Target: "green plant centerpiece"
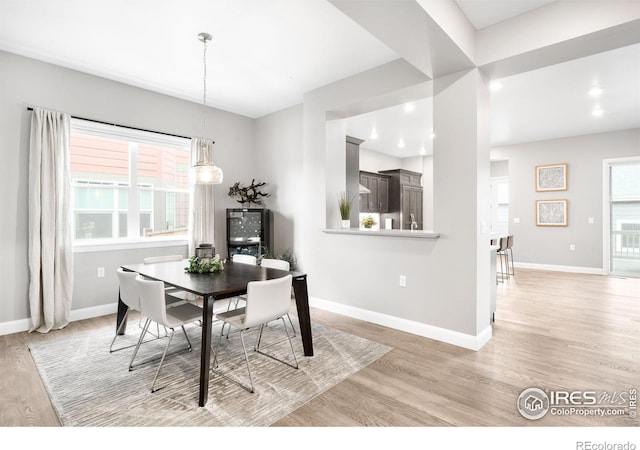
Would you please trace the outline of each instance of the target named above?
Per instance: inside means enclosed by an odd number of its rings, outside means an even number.
[[[213,258],[200,258],[196,256],[192,256],[189,260],[189,265],[185,267],[185,271],[189,273],[198,273],[202,274],[207,273],[215,273],[224,270],[224,264],[218,254]]]
[[[361,222],[362,226],[366,228],[370,228],[375,225],[376,225],[376,223],[375,219],[371,216],[366,216],[368,217],[363,218]]]

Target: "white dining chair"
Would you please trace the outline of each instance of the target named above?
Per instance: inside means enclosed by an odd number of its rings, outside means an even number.
[[[260,265],[263,267],[270,268],[278,269],[279,270],[290,271],[290,263],[287,261],[279,259],[267,258],[262,258]],[[296,331],[289,313],[287,313],[286,316],[290,324],[293,331],[293,336],[296,337]]]
[[[261,281],[252,281],[247,284],[247,302],[246,307],[217,314],[216,318],[238,329],[242,346],[250,384],[249,386],[231,376],[224,373],[218,369],[218,351],[223,335],[222,328],[216,346],[213,350],[214,355],[212,367],[212,371],[233,382],[250,392],[254,393],[254,385],[244,335],[247,330],[258,327],[258,336],[253,350],[258,353],[269,357],[293,368],[298,370],[298,362],[284,318],[290,307],[292,280],[292,276],[288,275],[284,277]],[[283,326],[293,357],[293,363],[278,358],[265,352],[260,348],[264,327],[267,323],[278,319],[282,320]]]
[[[184,327],[187,324],[196,322],[202,318],[202,309],[190,303],[185,303],[177,306],[167,307],[163,281],[146,280],[141,276],[137,276],[136,281],[140,302],[141,311],[148,319],[131,359],[129,370],[133,370],[133,362],[151,322],[155,322],[170,330],[170,334],[152,383],[151,392],[156,392],[155,385],[161,368],[175,333],[175,329],[179,327],[181,328],[187,341],[189,351],[193,350],[187,333]]]
[[[117,328],[116,332],[109,349],[110,353],[132,347],[136,344],[120,348],[114,350],[113,347],[118,336],[122,329],[126,324],[129,313],[133,310],[139,312],[141,308],[135,279],[139,275],[135,272],[124,271],[122,268],[118,268],[116,272],[119,282],[119,298],[128,308],[121,322]]]
[[[257,266],[257,257],[252,255],[240,254],[232,254],[232,262],[237,263],[250,265]],[[238,308],[239,301],[246,301],[246,295],[242,295],[231,298],[228,305],[227,310],[231,310],[231,306],[233,303],[234,308]]]
[[[257,257],[252,255],[240,254],[236,254],[232,255],[232,262],[253,265],[257,265]]]

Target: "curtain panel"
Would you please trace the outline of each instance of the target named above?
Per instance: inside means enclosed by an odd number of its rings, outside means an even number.
[[[32,323],[30,330],[45,333],[53,329],[60,329],[68,324],[71,307],[73,283],[72,222],[70,206],[70,175],[69,158],[70,116],[67,114],[34,108],[31,123],[29,159],[29,232],[28,253],[30,278],[29,293],[30,312]]]
[[[200,184],[192,183],[192,192],[190,204],[189,245],[189,256],[195,255],[195,249],[202,244],[215,244],[214,235],[214,219],[215,215],[214,200],[214,185],[210,184]],[[213,161],[213,154],[201,155],[200,152],[205,151],[210,152],[211,146],[201,146],[199,142],[208,140],[201,138],[191,138],[191,152],[192,166],[198,161]]]

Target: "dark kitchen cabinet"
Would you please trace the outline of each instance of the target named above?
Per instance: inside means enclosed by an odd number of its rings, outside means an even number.
[[[388,176],[388,212],[393,219],[393,228],[411,230],[411,215],[413,214],[418,229],[423,229],[423,190],[421,184],[421,180],[422,174],[404,169],[397,169],[380,171],[380,174]]]
[[[360,194],[360,212],[365,212],[386,213],[389,209],[389,176],[378,174],[370,172],[360,171],[360,184],[367,188],[370,192],[367,194]]]

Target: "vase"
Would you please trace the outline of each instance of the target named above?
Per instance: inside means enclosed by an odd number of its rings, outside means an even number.
[[[349,229],[350,227],[350,220],[348,219],[344,219],[341,221],[341,225],[342,229]]]

